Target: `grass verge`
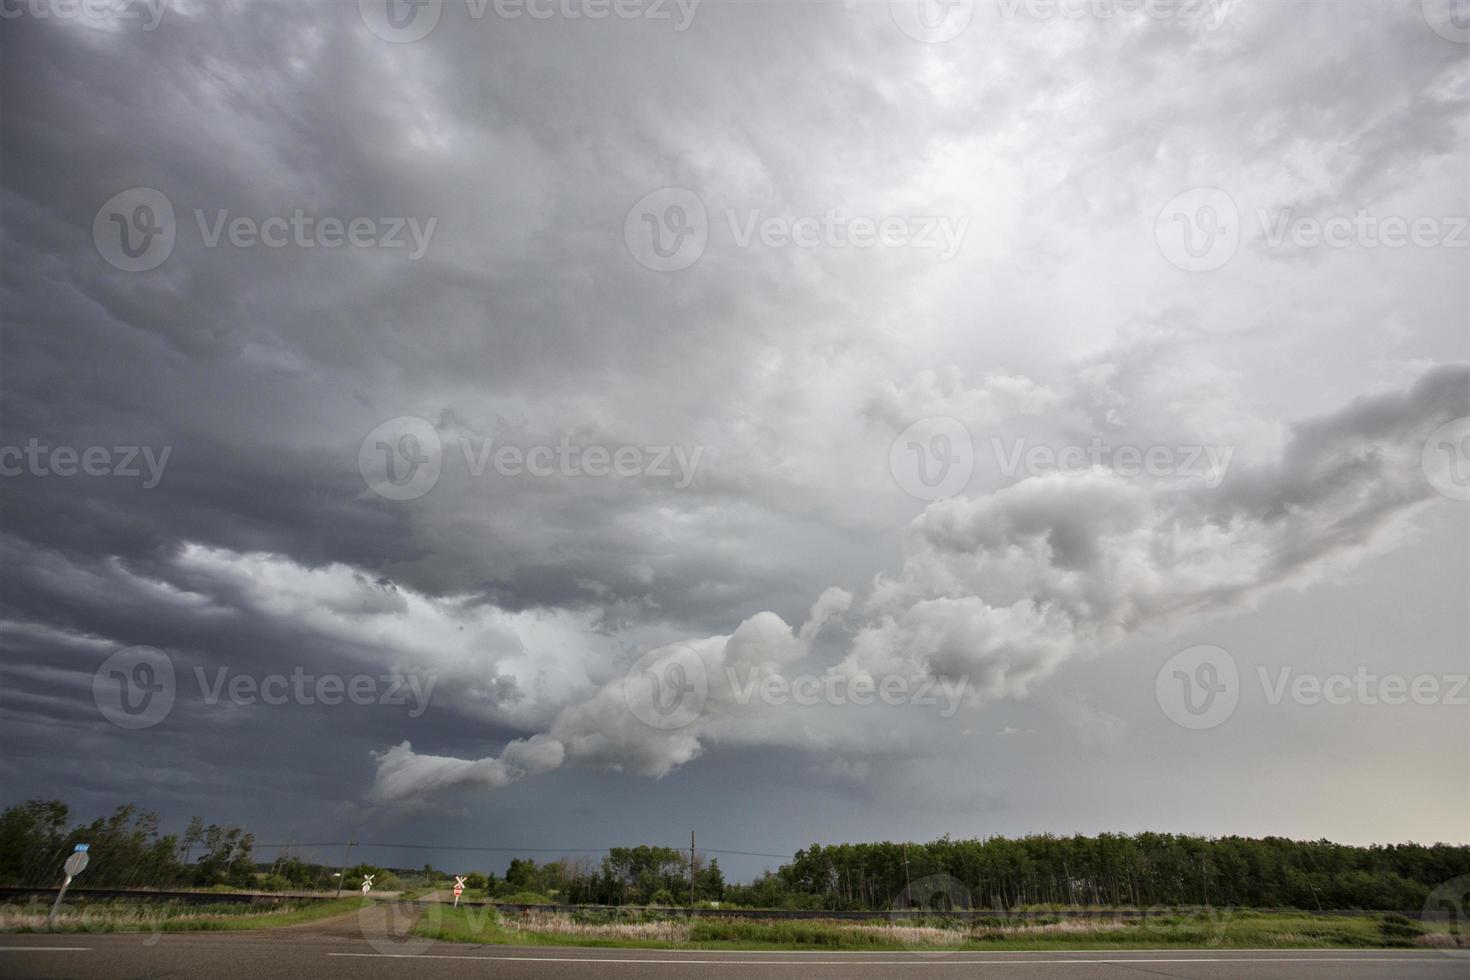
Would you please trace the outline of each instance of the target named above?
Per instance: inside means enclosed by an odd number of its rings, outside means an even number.
[[[532,911],[505,916],[488,907],[429,908],[415,926],[416,935],[453,942],[675,949],[938,951],[1217,948],[1470,948],[1470,937],[1453,931],[1448,923],[1423,924],[1399,915],[1343,916],[1243,912],[1197,913],[1103,920],[1055,915],[1009,919],[983,918],[972,923],[949,919],[897,923],[878,918],[868,922],[698,919],[635,911],[590,915]]]
[[[260,929],[304,924],[354,911],[361,905],[361,897],[355,897],[295,904],[289,902],[277,907],[252,905],[247,903],[204,906],[169,903],[115,902],[88,902],[84,904],[63,904],[55,925],[47,925],[49,905],[0,906],[0,933],[72,933],[167,932]]]

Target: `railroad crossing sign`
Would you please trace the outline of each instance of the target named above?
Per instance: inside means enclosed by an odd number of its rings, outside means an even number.
[[[453,888],[454,900],[454,906],[457,907],[459,899],[465,888],[465,883],[467,876],[463,876],[455,875],[456,882]]]
[[[372,881],[375,875],[371,874],[364,874],[364,879],[361,888],[362,894],[366,896],[371,891],[372,885]]]
[[[69,885],[75,876],[83,871],[89,863],[89,845],[84,843],[75,844],[74,850],[64,863],[64,879],[48,918],[48,925],[53,925],[63,899]]]

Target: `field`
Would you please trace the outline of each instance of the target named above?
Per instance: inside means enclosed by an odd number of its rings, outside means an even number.
[[[47,925],[49,904],[0,904],[0,932],[25,933],[54,932],[102,933],[113,932],[165,932],[270,928],[302,924],[355,911],[362,904],[359,897],[353,896],[331,901],[292,903],[288,901],[276,906],[253,905],[248,903],[210,905],[206,906],[164,902],[97,901],[62,904],[55,926]]]
[[[632,911],[614,915],[532,911],[503,915],[485,907],[429,908],[414,928],[419,936],[450,941],[528,945],[570,945],[692,949],[732,949],[927,950],[931,951],[1196,948],[1470,948],[1470,937],[1454,931],[1449,923],[1420,923],[1400,915],[1341,916],[1241,911],[1153,915],[1140,919],[1069,918],[1064,913],[1008,919],[983,917],[972,924],[953,919],[893,922],[878,917],[869,922],[692,919],[660,913]]]

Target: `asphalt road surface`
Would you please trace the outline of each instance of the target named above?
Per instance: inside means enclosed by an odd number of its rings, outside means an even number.
[[[444,977],[508,980],[632,980],[637,977],[658,980],[776,980],[780,978],[816,978],[820,980],[1009,980],[1107,980],[1170,977],[1218,980],[1243,977],[1252,980],[1467,980],[1470,960],[1435,951],[1115,951],[1056,953],[952,953],[718,952],[500,946],[436,942],[398,935],[383,922],[355,915],[272,931],[215,933],[0,935],[0,978],[76,978],[80,980],[121,980],[125,978],[209,978],[213,980],[367,980]]]

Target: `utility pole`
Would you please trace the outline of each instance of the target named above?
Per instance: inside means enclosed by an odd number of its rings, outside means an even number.
[[[336,897],[340,898],[346,871],[350,863],[350,856],[352,848],[355,843],[355,834],[353,834],[346,847],[346,855],[344,859],[344,863],[338,876]]]
[[[905,908],[911,907],[912,902],[912,894],[909,873],[908,844],[904,842],[903,849],[903,857],[905,876]]]
[[[690,908],[693,909],[695,902],[695,833],[692,829],[691,834],[690,857]]]

